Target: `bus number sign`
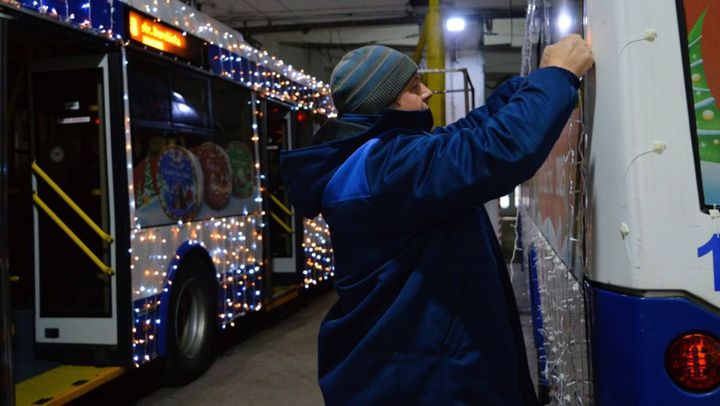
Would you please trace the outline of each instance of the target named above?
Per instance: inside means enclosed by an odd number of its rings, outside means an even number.
[[[714,291],[720,291],[720,234],[713,234],[709,241],[702,246],[698,248],[697,253],[697,257],[702,257],[708,254],[708,253],[712,253],[713,264],[714,278]]]
[[[128,29],[131,39],[138,42],[155,49],[191,59],[191,55],[188,51],[187,39],[183,32],[156,21],[133,11],[129,11],[128,16]]]

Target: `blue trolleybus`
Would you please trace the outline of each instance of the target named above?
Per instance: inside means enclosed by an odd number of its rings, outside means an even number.
[[[297,296],[299,290],[321,284],[333,276],[332,248],[322,219],[304,220],[292,213],[279,176],[279,151],[309,144],[316,125],[335,114],[326,85],[266,52],[247,45],[240,34],[176,0],[0,0],[0,255],[1,261],[0,399],[8,404],[60,404],[134,366],[140,366],[156,358],[164,358],[164,380],[181,384],[199,375],[211,363],[215,334],[246,313],[272,309]]]
[[[711,0],[529,0],[523,63],[525,73],[536,67],[544,46],[573,31],[580,33],[590,42],[597,64],[586,78],[580,103],[547,161],[532,180],[521,186],[520,210],[523,269],[529,272],[534,326],[541,385],[551,404],[644,405],[720,405],[720,177],[720,2]]]

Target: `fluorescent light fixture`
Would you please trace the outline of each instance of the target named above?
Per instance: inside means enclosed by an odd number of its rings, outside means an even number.
[[[571,17],[567,14],[563,13],[558,16],[556,24],[558,29],[562,35],[569,33],[570,29],[573,25],[573,21]]]
[[[505,195],[500,198],[500,205],[501,209],[508,209],[510,206],[510,199],[509,195]]]
[[[466,21],[461,17],[451,17],[446,20],[446,27],[449,32],[459,32],[464,30],[466,25]]]

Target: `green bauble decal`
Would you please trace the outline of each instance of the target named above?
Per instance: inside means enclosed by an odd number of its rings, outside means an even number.
[[[694,25],[688,36],[688,42],[690,69],[699,150],[700,160],[720,163],[720,111],[708,85],[704,64],[702,49],[702,38],[703,24],[708,10],[705,10]]]
[[[235,196],[241,198],[247,198],[251,197],[255,186],[253,176],[253,158],[249,148],[243,143],[239,141],[233,141],[228,144],[226,151],[230,159],[233,179],[233,186],[232,191]]]

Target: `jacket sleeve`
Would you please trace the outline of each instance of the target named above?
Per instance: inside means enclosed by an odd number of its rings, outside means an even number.
[[[448,218],[490,200],[507,194],[517,185],[533,176],[549,154],[578,100],[576,83],[558,69],[547,68],[535,71],[519,84],[519,88],[495,114],[482,120],[469,119],[448,128],[446,132],[426,136],[400,135],[379,144],[367,158],[366,172],[371,194],[378,204],[377,220],[400,226],[412,226]]]
[[[450,133],[463,128],[474,128],[480,126],[484,120],[495,114],[503,107],[507,104],[510,99],[526,80],[518,75],[502,83],[488,98],[485,105],[471,111],[465,117],[460,119],[454,123],[445,127],[438,127],[432,132],[435,134]]]

